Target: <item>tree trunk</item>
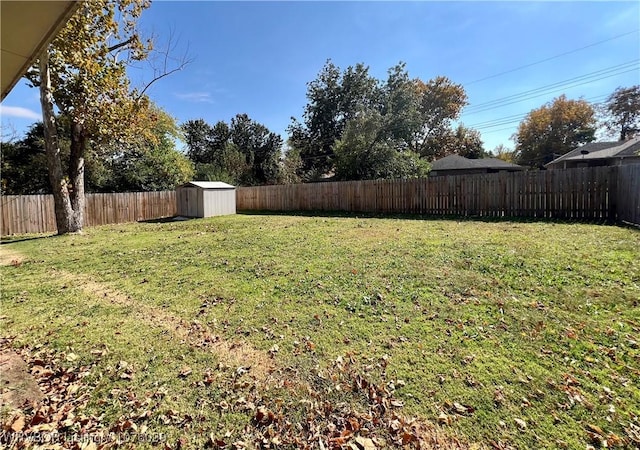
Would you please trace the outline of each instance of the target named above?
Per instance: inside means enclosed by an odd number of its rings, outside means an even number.
[[[71,132],[71,142],[69,168],[70,181],[72,190],[70,194],[71,200],[71,205],[74,212],[74,219],[76,226],[76,231],[80,231],[83,226],[85,198],[84,185],[84,157],[87,140],[83,125],[75,122],[73,122]]]
[[[50,182],[54,198],[56,222],[58,234],[81,231],[82,227],[82,213],[79,222],[71,200],[68,183],[63,173],[58,142],[58,137],[53,106],[53,98],[48,60],[48,54],[46,50],[40,55],[39,65],[40,73],[40,99],[43,117],[44,139]],[[84,189],[81,188],[82,202],[84,205]],[[84,164],[82,160],[82,173],[80,179],[84,179],[83,168]],[[73,197],[78,197],[76,192]]]

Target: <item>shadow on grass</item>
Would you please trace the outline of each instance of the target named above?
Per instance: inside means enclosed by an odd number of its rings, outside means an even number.
[[[167,223],[184,221],[188,221],[196,218],[191,217],[175,216],[171,216],[169,217],[165,217],[152,219],[140,220],[136,222],[139,223],[148,223],[150,224]]]
[[[59,236],[58,234],[54,233],[48,233],[50,234],[27,235],[20,235],[12,236],[14,235],[4,236],[0,237],[0,245],[12,244],[13,243],[29,241],[33,240],[37,240],[46,239],[54,237]]]
[[[433,215],[411,214],[389,213],[349,212],[341,211],[238,211],[237,214],[242,215],[270,215],[312,217],[351,218],[414,220],[434,221],[439,220],[463,222],[504,223],[508,222],[515,223],[542,223],[565,224],[616,225],[626,227],[638,230],[638,227],[629,224],[602,219],[598,220],[592,219],[575,219],[523,217],[493,216],[469,216],[447,215]]]

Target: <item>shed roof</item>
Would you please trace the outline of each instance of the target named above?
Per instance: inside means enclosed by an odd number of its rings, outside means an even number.
[[[230,185],[226,183],[217,181],[192,181],[184,184],[180,187],[198,187],[204,189],[216,189],[220,190],[235,189],[235,186]]]
[[[547,164],[547,166],[553,165],[568,160],[590,160],[616,158],[621,158],[635,156],[640,150],[640,138],[635,138],[622,142],[595,142],[587,144],[572,150]],[[583,151],[588,152],[583,155]]]
[[[469,159],[458,155],[453,154],[432,162],[432,170],[436,171],[449,170],[480,169],[501,169],[521,170],[525,169],[521,166],[504,161],[496,158]]]

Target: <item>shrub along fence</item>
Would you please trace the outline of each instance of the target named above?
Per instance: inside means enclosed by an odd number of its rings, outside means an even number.
[[[624,166],[506,173],[436,177],[422,179],[358,181],[287,185],[243,187],[237,189],[237,210],[242,211],[336,211],[494,217],[519,217],[625,221],[640,225],[640,164]]]
[[[493,217],[519,217],[622,221],[640,226],[640,163],[626,166],[438,177],[409,180],[390,180],[331,182],[307,184],[243,187],[236,189],[237,211],[333,211]],[[139,221],[173,216],[177,212],[175,191],[103,194],[87,194],[85,209],[85,226]],[[1,196],[2,235],[56,231],[53,197],[49,195],[30,195],[26,196]]]
[[[85,226],[132,222],[174,216],[176,211],[176,200],[175,191],[87,194],[85,206]],[[53,195],[25,195],[23,196],[2,196],[1,201],[2,209],[1,213],[2,219],[1,229],[3,235],[46,232],[56,231]]]

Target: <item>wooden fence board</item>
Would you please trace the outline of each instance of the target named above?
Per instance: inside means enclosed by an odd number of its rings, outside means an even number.
[[[618,215],[618,219],[622,221],[640,226],[640,164],[632,164],[618,167],[618,182],[616,187],[617,191],[615,196],[617,201],[616,208]]]
[[[640,163],[623,166],[441,177],[407,180],[352,181],[270,186],[242,187],[236,189],[237,211],[271,210],[276,211],[303,211],[308,210],[500,217],[525,217],[561,219],[622,221],[640,225]],[[176,215],[176,196],[174,191],[104,194],[86,194],[85,225],[90,226],[146,220]],[[33,195],[29,196],[2,196],[0,224],[2,235],[56,231],[53,199],[51,195]]]
[[[176,200],[175,191],[102,194],[87,194],[85,200],[85,226],[91,226],[147,220],[172,216],[176,214]],[[1,220],[0,227],[2,235],[50,232],[56,231],[53,195],[32,195],[18,196],[10,195],[1,197]]]
[[[387,180],[332,182],[309,184],[251,187],[241,187],[237,189],[237,211],[263,210],[296,211],[309,210],[474,216],[499,217],[521,217],[590,220],[619,220],[640,224],[640,163],[628,166],[606,167],[440,177],[410,180]],[[268,188],[269,200],[264,199]]]

